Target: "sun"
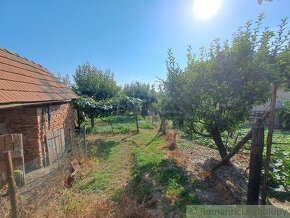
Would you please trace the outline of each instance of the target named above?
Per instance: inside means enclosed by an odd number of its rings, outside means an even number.
[[[214,14],[216,14],[220,7],[222,2],[222,0],[195,0],[193,6],[194,13],[197,18],[202,19],[207,19],[211,18]]]

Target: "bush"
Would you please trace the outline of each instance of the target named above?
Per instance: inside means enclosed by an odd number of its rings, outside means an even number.
[[[290,130],[290,100],[285,100],[285,101],[282,106],[283,107],[276,112],[278,112],[279,120],[281,121],[282,129],[285,130]]]

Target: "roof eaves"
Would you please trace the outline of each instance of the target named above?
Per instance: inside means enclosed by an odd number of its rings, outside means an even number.
[[[31,106],[46,104],[60,103],[69,102],[73,100],[74,99],[69,99],[65,100],[57,100],[47,101],[31,102],[17,102],[5,104],[0,104],[0,110],[3,109],[16,107]]]

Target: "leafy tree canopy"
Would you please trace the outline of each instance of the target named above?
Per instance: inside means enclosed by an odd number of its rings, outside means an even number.
[[[125,84],[123,90],[123,91],[127,96],[137,98],[148,101],[149,102],[155,102],[156,100],[156,94],[155,89],[153,85],[151,87],[149,84],[143,83],[137,81],[130,84]]]
[[[57,77],[64,85],[65,85],[69,88],[72,88],[71,79],[70,81],[70,77],[67,73],[65,76],[63,76],[59,73],[58,72]]]
[[[143,116],[147,115],[148,110],[152,109],[152,105],[157,102],[157,93],[155,92],[155,88],[153,85],[151,86],[148,84],[143,83],[139,82],[135,82],[130,84],[125,84],[124,88],[123,89],[124,94],[130,97],[137,98],[141,99],[143,101],[142,108],[142,114]]]
[[[98,101],[114,97],[118,92],[121,88],[116,85],[116,81],[114,79],[114,74],[108,69],[105,71],[94,66],[92,66],[87,62],[86,64],[80,65],[78,67],[74,76],[73,75],[75,82],[74,90],[78,95],[90,97],[97,101]]]
[[[163,90],[168,98],[164,101],[166,113],[176,123],[180,125],[182,129],[191,134],[198,134],[213,138],[219,150],[221,157],[225,157],[227,153],[221,138],[221,133],[225,131],[231,131],[235,129],[249,117],[249,110],[256,104],[264,103],[270,97],[270,83],[286,80],[289,76],[289,34],[285,30],[287,23],[287,19],[283,19],[277,31],[271,30],[267,27],[262,30],[262,23],[264,16],[262,13],[254,24],[250,21],[244,26],[240,28],[233,34],[232,38],[221,43],[219,39],[214,40],[208,50],[204,47],[200,49],[200,53],[198,57],[191,52],[191,47],[188,48],[187,61],[187,66],[183,71],[176,62],[171,49],[168,53],[167,66],[167,80],[161,81]]]
[[[75,100],[74,101],[74,108],[86,113],[89,117],[98,118],[100,118],[115,115],[125,115],[123,114],[135,115],[139,113],[141,109],[142,101],[141,99],[129,97],[124,95],[125,94],[119,94],[113,98],[101,101],[96,101],[91,98],[87,97],[81,97]]]

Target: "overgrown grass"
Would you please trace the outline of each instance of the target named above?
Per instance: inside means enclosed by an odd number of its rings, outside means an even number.
[[[107,117],[101,120],[102,119],[95,119],[95,124],[97,125],[93,128],[90,126],[87,127],[87,134],[111,134],[112,132],[111,126],[108,124],[110,123],[112,124],[114,131],[115,134],[124,134],[130,132],[135,132],[137,131],[136,126],[136,122],[135,117],[125,117],[117,116],[115,117]],[[140,129],[153,129],[154,127],[150,121],[143,118],[144,117],[138,116],[138,124]],[[86,125],[90,125],[90,120],[86,121]]]
[[[153,135],[152,133],[148,135],[144,134],[139,136],[134,136],[135,140],[146,146],[135,146],[133,150],[133,177],[129,191],[135,194],[138,194],[140,199],[146,199],[151,198],[152,193],[161,187],[160,192],[162,202],[164,211],[166,214],[172,211],[179,211],[184,214],[187,204],[199,204],[202,202],[193,193],[194,189],[185,173],[177,166],[175,161],[167,159],[164,152],[162,150],[164,143],[163,138],[158,135]]]
[[[200,204],[201,202],[194,194],[194,186],[184,172],[179,168],[174,160],[168,159],[163,148],[167,144],[160,135],[156,134],[156,130],[141,130],[140,134],[132,134],[128,136],[118,135],[110,137],[92,138],[88,139],[95,145],[91,151],[99,168],[88,178],[78,181],[74,188],[80,191],[88,190],[98,194],[104,194],[112,199],[115,203],[122,202],[122,198],[126,197],[136,200],[137,205],[143,205],[150,204],[151,200],[157,197],[162,203],[165,214],[174,211],[184,215],[187,204]],[[127,172],[127,182],[122,186],[118,185],[119,181],[124,180],[124,173],[120,173],[126,168]]]
[[[75,186],[75,190],[90,190],[96,193],[105,193],[110,194],[113,190],[117,190],[119,187],[118,178],[120,177],[119,172],[122,170],[127,170],[127,172],[130,172],[130,162],[131,152],[132,146],[128,146],[126,139],[129,137],[127,136],[118,135],[107,138],[89,138],[89,143],[94,143],[91,153],[94,157],[95,164],[98,166],[98,170],[93,173],[90,177],[84,180],[80,180]]]

